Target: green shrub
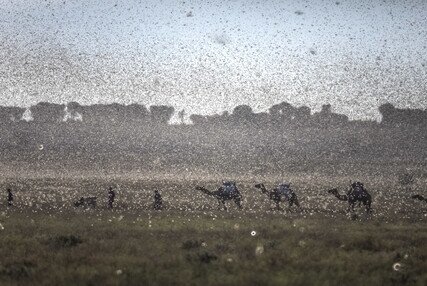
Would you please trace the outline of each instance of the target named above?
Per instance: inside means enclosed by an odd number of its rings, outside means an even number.
[[[67,248],[74,247],[82,243],[83,242],[80,237],[72,235],[65,236],[63,235],[58,235],[60,236],[51,237],[48,242],[48,244],[52,247],[57,249],[62,248]]]
[[[186,260],[190,262],[193,262],[204,263],[208,264],[218,259],[218,255],[217,257],[216,255],[205,251],[205,252],[198,253],[194,254],[189,254],[186,256]]]
[[[201,247],[202,244],[203,243],[197,240],[187,240],[182,243],[182,247],[181,248],[185,250],[197,249],[197,248]]]
[[[33,272],[33,270],[35,266],[32,262],[25,261],[21,262],[9,263],[5,265],[4,266],[0,265],[0,276],[7,276],[12,279],[17,280],[30,277]]]

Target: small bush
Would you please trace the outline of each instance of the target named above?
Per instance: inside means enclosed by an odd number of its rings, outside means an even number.
[[[203,253],[190,254],[186,256],[187,261],[194,262],[204,263],[208,264],[218,259],[218,256],[215,256],[217,255],[206,252],[201,252]]]
[[[228,244],[223,243],[219,243],[215,245],[216,250],[220,252],[225,252],[230,250],[230,248]]]
[[[264,247],[267,249],[275,249],[279,246],[279,242],[276,240],[272,240],[270,241],[266,241],[268,242],[264,243]]]
[[[76,246],[82,243],[83,241],[77,236],[71,235],[67,236],[61,235],[59,236],[57,236],[50,238],[48,242],[51,247],[56,248],[68,248]]]
[[[391,277],[390,280],[390,285],[406,285],[415,284],[416,281],[412,278],[411,278],[409,274],[405,273],[398,273],[397,275],[396,273],[396,277]]]
[[[181,249],[187,250],[196,249],[200,247],[202,243],[203,242],[201,242],[197,240],[187,240],[183,242],[181,247],[183,248]]]
[[[205,263],[210,263],[210,262],[218,259],[218,258],[215,254],[211,254],[207,252],[203,252],[198,254],[198,259],[199,257],[200,262]]]
[[[366,236],[368,237],[361,238],[357,238],[352,241],[347,245],[345,247],[346,250],[353,250],[368,251],[377,252],[375,251],[380,251],[384,248],[378,240],[374,240],[372,236]]]
[[[5,265],[4,266],[0,265],[0,276],[7,276],[11,278],[12,279],[17,280],[30,277],[33,272],[34,264],[30,262],[25,261],[23,262],[10,263]]]

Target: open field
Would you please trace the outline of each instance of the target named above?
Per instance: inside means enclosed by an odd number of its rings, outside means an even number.
[[[369,218],[359,208],[357,220],[351,220],[345,215],[346,204],[328,195],[325,190],[329,187],[339,186],[343,190],[347,185],[319,180],[309,182],[295,178],[291,181],[304,209],[281,212],[272,210],[268,198],[252,187],[254,182],[247,180],[238,181],[244,200],[244,209],[239,211],[229,203],[229,212],[217,210],[217,201],[194,190],[195,185],[204,185],[211,190],[218,185],[217,181],[178,180],[172,181],[118,179],[114,180],[92,179],[25,179],[3,180],[1,188],[11,186],[15,191],[15,206],[9,208],[2,204],[0,219],[0,285],[263,285],[427,285],[427,204],[407,198],[413,193],[381,180],[365,184],[373,197],[373,215]],[[71,204],[80,196],[99,196],[98,207],[92,210],[75,209]],[[156,188],[160,190],[165,201],[166,211],[151,211],[152,191]],[[113,211],[106,208],[106,188],[110,185],[118,186],[116,207]],[[425,181],[418,181],[413,188],[425,196]],[[268,187],[274,186],[272,181],[266,183]]]

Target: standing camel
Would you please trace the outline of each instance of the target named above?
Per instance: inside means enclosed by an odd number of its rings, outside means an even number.
[[[206,194],[214,197],[218,200],[219,208],[223,207],[224,210],[227,210],[227,208],[224,201],[233,200],[240,210],[241,208],[242,210],[241,200],[242,202],[242,197],[234,182],[223,182],[223,186],[219,187],[217,191],[210,191],[207,189],[203,187],[198,186],[194,189],[201,191]]]
[[[289,204],[289,209],[294,204],[299,208],[301,209],[297,196],[294,192],[290,187],[290,184],[280,184],[278,187],[271,190],[267,190],[264,184],[260,183],[261,184],[257,184],[253,187],[260,189],[263,193],[268,195],[270,200],[272,200],[276,205],[276,209],[278,210],[282,210],[280,206],[280,202],[286,202],[286,200]]]
[[[359,207],[362,202],[365,207],[366,207],[366,212],[370,214],[372,210],[371,206],[372,200],[371,196],[364,187],[362,183],[358,182],[354,182],[353,184],[352,182],[350,189],[345,196],[340,194],[337,188],[332,189],[327,192],[333,195],[337,198],[342,201],[347,201],[349,205],[348,210],[350,212],[354,212],[354,206],[356,202],[359,202]]]

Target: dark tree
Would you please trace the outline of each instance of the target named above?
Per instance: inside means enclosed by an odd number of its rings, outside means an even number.
[[[295,111],[296,108],[289,103],[285,102],[281,102],[283,103],[276,104],[272,106],[269,110],[269,112],[272,116],[277,117],[291,117],[294,115]]]
[[[331,114],[332,112],[332,108],[331,104],[324,104],[323,106],[322,104],[322,109],[320,113],[327,115],[325,114]]]
[[[232,114],[233,120],[233,121],[238,122],[253,122],[255,118],[254,116],[255,116],[251,107],[247,105],[240,105],[235,107]]]
[[[281,124],[289,124],[294,118],[297,111],[295,107],[290,104],[286,102],[283,102],[272,106],[269,110],[270,116],[271,114],[272,121]]]
[[[83,109],[81,105],[79,103],[75,102],[71,102],[67,104],[67,111],[69,115],[68,116],[67,121],[71,120],[72,121],[73,121],[83,120]]]
[[[314,122],[320,127],[324,128],[329,127],[339,126],[343,126],[348,123],[348,118],[346,115],[334,113],[332,112],[332,108],[330,104],[324,104],[321,111],[313,115]]]
[[[308,125],[310,124],[311,114],[311,110],[309,107],[305,106],[300,106],[302,107],[297,108],[294,119],[297,124],[302,125]]]
[[[391,103],[387,103],[379,106],[379,111],[382,115],[382,119],[381,124],[389,126],[412,125],[423,125],[427,124],[427,111],[419,109],[403,109],[395,108]]]
[[[149,112],[147,108],[143,105],[134,103],[134,104],[127,105],[125,109],[125,113],[126,113],[124,117],[126,121],[146,121],[149,117]]]
[[[58,104],[45,102],[41,102],[36,105],[29,108],[32,114],[34,121],[34,122],[41,123],[55,123],[63,121],[65,114],[65,105],[63,104]]]
[[[195,114],[191,114],[193,115],[190,115],[190,119],[194,125],[202,125],[207,123],[208,121],[207,117],[205,116]]]
[[[8,106],[0,106],[0,124],[15,122],[21,120],[22,116],[25,111],[25,108],[16,107]]]
[[[150,114],[151,120],[153,123],[162,124],[167,124],[171,118],[174,113],[174,108],[170,106],[161,105],[159,106],[150,106]]]
[[[381,123],[387,125],[392,125],[397,123],[396,112],[394,111],[396,111],[395,107],[391,104],[389,103],[388,103],[381,105],[379,108],[379,112],[380,112],[382,116],[382,120]]]
[[[81,110],[82,112],[83,121],[89,124],[120,124],[132,120],[134,115],[138,112],[138,107],[132,106],[131,107],[116,103],[110,104],[98,104],[87,106],[82,106]]]

